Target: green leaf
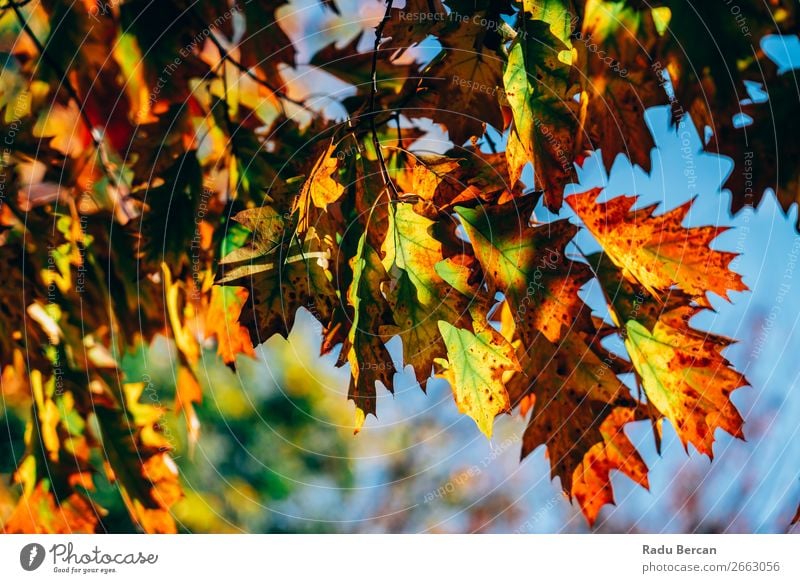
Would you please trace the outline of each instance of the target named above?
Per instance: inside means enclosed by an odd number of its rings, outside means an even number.
[[[523,10],[526,14],[530,14],[531,20],[538,20],[546,22],[550,27],[551,32],[567,48],[572,48],[571,38],[572,28],[572,15],[569,9],[569,2],[566,0],[523,0]],[[561,55],[562,61],[566,64],[571,64],[572,60],[570,55],[568,53]]]
[[[551,34],[547,22],[523,19],[520,26],[520,34],[511,47],[503,77],[506,97],[513,113],[514,127],[512,131],[514,143],[518,144],[534,167],[535,185],[545,191],[545,203],[553,210],[560,208],[564,186],[575,178],[573,163],[574,142],[578,124],[577,104],[572,97],[577,93],[574,77],[574,69],[559,58],[566,46]],[[509,156],[511,180],[516,180],[521,172],[518,157]],[[512,143],[510,154],[516,153]]]
[[[387,296],[392,308],[394,326],[386,326],[382,333],[388,336],[399,334],[403,342],[404,362],[413,366],[420,386],[424,389],[431,372],[435,359],[444,357],[445,347],[439,333],[438,324],[440,320],[456,324],[464,321],[464,315],[467,310],[467,299],[447,284],[437,272],[435,266],[444,259],[443,243],[432,235],[434,222],[417,214],[409,203],[396,204],[394,212],[390,214],[389,230],[384,246],[384,265],[388,272],[396,272],[396,284],[388,290]]]
[[[729,398],[732,391],[748,384],[743,375],[734,370],[720,352],[731,343],[727,338],[689,328],[688,322],[700,309],[686,306],[662,315],[651,331],[634,319],[625,323],[625,344],[634,366],[640,377],[649,402],[659,413],[671,421],[684,446],[691,442],[700,452],[711,457],[715,429],[720,428],[737,437],[743,438],[743,419]]]
[[[357,407],[356,430],[359,430],[365,416],[376,413],[376,382],[381,381],[391,392],[393,385],[392,381],[395,369],[392,359],[381,337],[378,333],[379,329],[389,317],[389,307],[381,292],[381,286],[388,278],[378,255],[369,245],[364,234],[359,241],[357,253],[353,261],[353,281],[348,291],[347,299],[355,312],[345,348],[352,372],[348,397],[354,401]]]
[[[544,333],[550,341],[556,342],[561,337],[562,329],[576,325],[576,319],[586,323],[588,315],[583,308],[583,303],[574,301],[580,287],[592,277],[585,265],[572,262],[566,256],[566,247],[578,229],[565,220],[534,227],[528,226],[535,198],[529,197],[494,207],[472,209],[461,207],[455,209],[469,238],[490,288],[506,295],[515,318],[520,323],[520,335],[523,341],[530,342],[540,333]]]
[[[506,373],[520,370],[512,345],[495,330],[488,326],[476,334],[456,327],[444,321],[440,321],[438,326],[447,348],[447,361],[441,360],[437,361],[444,369],[444,375],[451,383],[456,403],[460,411],[473,419],[482,433],[491,439],[493,422],[498,413],[510,411],[508,394],[503,383],[503,378]]]

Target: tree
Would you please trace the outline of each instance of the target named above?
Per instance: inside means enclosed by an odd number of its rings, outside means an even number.
[[[231,366],[275,334],[287,335],[302,307],[323,325],[323,352],[339,351],[339,364],[350,368],[356,432],[375,411],[378,384],[391,392],[395,366],[385,342],[400,336],[403,363],[412,366],[422,390],[432,373],[450,380],[457,405],[490,438],[495,416],[517,409],[530,418],[521,453],[546,445],[554,474],[591,523],[613,496],[609,473],[616,469],[647,488],[647,467],[623,431],[633,420],[651,420],[656,441],[665,422],[672,424],[683,442],[710,456],[717,428],[742,438],[742,419],[729,394],[748,383],[721,355],[730,340],[693,328],[691,318],[711,306],[708,295],[746,291],[740,276],[727,269],[735,255],[709,247],[722,227],[683,227],[691,201],[671,209],[637,208],[633,195],[604,200],[599,191],[563,196],[586,154],[598,149],[608,169],[619,154],[648,171],[653,140],[643,115],[648,107],[668,103],[676,132],[693,121],[702,135],[711,128],[707,149],[733,158],[733,213],[756,204],[770,187],[786,211],[798,200],[796,140],[789,134],[798,86],[764,55],[760,39],[797,30],[795,2],[743,0],[733,7],[683,1],[526,0],[519,2],[408,0],[402,9],[387,2],[372,39],[355,38],[345,46],[329,44],[311,58],[314,80],[345,82],[353,95],[319,99],[286,73],[299,67],[296,48],[282,28],[284,2],[64,2],[4,0],[0,25],[4,64],[1,91],[3,309],[0,316],[4,398],[30,408],[25,453],[13,476],[20,490],[17,509],[4,524],[5,531],[88,532],[102,529],[104,512],[91,493],[100,477],[118,483],[133,524],[147,532],[175,531],[170,508],[183,494],[163,421],[164,408],[143,398],[148,382],[122,367],[122,359],[163,333],[173,340],[178,362],[173,412],[185,419],[190,442],[201,429],[194,408],[203,400],[198,365],[202,345],[215,341],[220,359]],[[540,200],[554,214],[568,206],[604,251],[587,256],[572,242],[578,226],[564,218],[542,223],[533,212]],[[417,148],[428,119],[446,131],[451,148],[435,155]],[[593,313],[578,293],[592,279],[606,296],[607,314]],[[413,49],[428,38],[442,47],[433,59],[414,59]],[[746,82],[762,83],[768,101],[749,99]],[[604,340],[620,338],[627,354],[615,355]],[[521,181],[530,163],[534,180]],[[741,113],[755,121],[741,128]]]

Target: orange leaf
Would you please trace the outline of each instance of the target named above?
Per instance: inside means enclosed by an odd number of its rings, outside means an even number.
[[[712,291],[728,300],[728,291],[747,291],[740,275],[729,270],[728,266],[737,254],[712,250],[709,245],[726,227],[707,226],[686,228],[681,225],[692,205],[693,200],[661,215],[653,216],[657,204],[631,211],[638,198],[621,196],[604,203],[595,202],[601,190],[597,187],[587,192],[570,196],[567,201],[601,245],[613,263],[622,269],[624,276],[639,283],[655,296],[675,285],[695,297],[702,306],[709,306],[705,293]]]
[[[634,365],[639,374],[650,405],[671,421],[683,444],[691,443],[701,452],[711,457],[715,429],[720,428],[737,437],[743,438],[743,420],[729,398],[732,391],[747,384],[745,377],[733,369],[720,352],[731,343],[727,338],[692,329],[687,323],[700,309],[696,307],[682,306],[662,315],[651,331],[634,319],[627,322],[625,343]]]
[[[238,322],[242,308],[247,301],[249,294],[246,288],[228,287],[213,287],[211,294],[211,299],[205,315],[205,337],[215,337],[217,341],[218,353],[226,364],[235,363],[236,355],[241,354],[254,357],[255,353],[248,330]]]
[[[44,484],[40,481],[30,495],[25,495],[21,498],[12,514],[1,529],[8,534],[93,534],[102,513],[90,500],[75,492],[59,502]]]
[[[595,444],[584,457],[582,464],[575,471],[572,492],[589,523],[593,525],[603,504],[614,504],[614,499],[610,475],[611,470],[619,470],[641,486],[649,489],[648,468],[638,452],[624,433],[624,425],[637,419],[636,408],[618,407],[600,424],[600,432],[603,438],[602,442]]]

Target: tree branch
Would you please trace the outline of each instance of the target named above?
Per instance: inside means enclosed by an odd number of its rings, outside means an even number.
[[[385,13],[381,21],[376,28],[374,48],[373,47],[371,74],[372,83],[369,106],[369,113],[371,128],[373,146],[378,160],[383,181],[390,192],[390,199],[397,200],[399,193],[397,188],[390,176],[383,155],[377,133],[377,128],[375,118],[375,111],[377,91],[377,64],[379,47],[381,42],[384,28],[391,16],[391,11],[394,0],[387,0],[387,5]]]
[[[191,12],[195,19],[208,30],[208,37],[218,50],[223,60],[227,61],[258,84],[268,89],[279,98],[287,101],[312,113],[316,113],[303,101],[297,100],[288,96],[283,90],[258,75],[240,61],[231,56],[216,36],[210,25],[207,25],[203,19],[195,13]]]

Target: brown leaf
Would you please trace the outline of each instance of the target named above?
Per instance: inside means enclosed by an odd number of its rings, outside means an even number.
[[[503,59],[484,44],[485,37],[494,33],[480,23],[480,12],[476,18],[459,20],[457,26],[442,33],[438,38],[443,47],[442,53],[424,70],[424,76],[419,80],[410,80],[405,91],[414,94],[403,113],[410,117],[430,117],[445,128],[451,141],[459,147],[471,138],[483,136],[485,123],[491,125],[499,130],[503,130],[503,118],[497,96],[498,91],[502,92]]]
[[[424,390],[435,360],[445,356],[445,345],[441,337],[438,322],[443,321],[466,328],[464,321],[468,300],[443,279],[436,269],[437,265],[445,259],[445,245],[431,233],[436,223],[416,213],[410,204],[401,203],[396,205],[390,221],[390,229],[384,245],[384,264],[389,272],[396,270],[396,279],[387,291],[387,298],[392,308],[394,325],[382,328],[381,332],[386,338],[398,334],[403,342],[404,363],[414,366],[417,381]]]
[[[354,311],[354,315],[347,341],[343,349],[350,364],[352,373],[348,397],[354,401],[357,407],[356,432],[360,429],[366,415],[376,415],[376,382],[381,381],[388,390],[393,391],[393,379],[395,367],[379,333],[380,328],[388,320],[390,311],[389,306],[381,291],[381,286],[388,278],[385,270],[376,251],[369,246],[364,235],[359,242],[359,248],[353,262],[353,281],[348,291],[347,298]]]
[[[414,206],[417,212],[429,218],[434,219],[449,211],[456,205],[472,205],[482,203],[505,202],[515,197],[520,191],[516,182],[511,182],[501,154],[488,154],[475,150],[467,150],[469,156],[461,158],[454,158],[447,156],[415,156],[398,176],[397,183],[404,193],[412,194],[422,199]]]

